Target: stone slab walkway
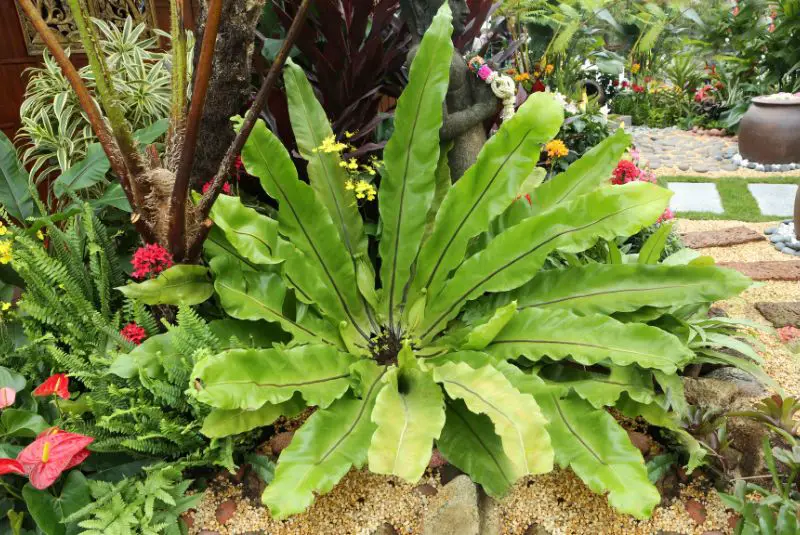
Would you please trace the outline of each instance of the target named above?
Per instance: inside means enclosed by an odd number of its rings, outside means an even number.
[[[699,232],[690,232],[681,234],[681,240],[686,247],[696,249],[712,247],[724,247],[752,242],[763,241],[764,237],[762,234],[746,226],[738,226],[715,231]]]
[[[800,281],[800,261],[762,261],[760,262],[719,262],[718,266],[734,269],[740,272],[754,280],[759,281],[771,280],[778,281]]]
[[[720,214],[724,212],[721,199],[715,184],[711,183],[686,183],[676,182],[674,183],[668,183],[668,188],[674,192],[670,205],[672,211],[687,212],[691,211],[708,212]]]
[[[628,128],[642,159],[660,176],[688,176],[707,175],[711,178],[723,176],[800,176],[800,169],[775,173],[740,167],[732,160],[738,152],[738,143],[735,137],[721,137],[696,134],[673,127],[661,129],[638,126]]]
[[[793,184],[749,184],[748,188],[756,200],[762,215],[787,216],[792,214],[794,209],[794,203],[798,186]]]

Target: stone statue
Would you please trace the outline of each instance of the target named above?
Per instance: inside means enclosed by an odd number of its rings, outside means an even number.
[[[449,85],[444,105],[443,124],[440,135],[443,146],[452,141],[453,145],[448,156],[452,180],[457,180],[476,160],[478,154],[487,139],[484,123],[497,113],[499,101],[490,87],[471,72],[466,62],[457,50],[454,50],[451,62]],[[400,0],[402,16],[410,28],[413,42],[408,61],[409,66],[416,52],[422,36],[430,25],[434,16],[441,5],[441,0]],[[452,12],[454,31],[456,35],[464,31],[469,11],[465,0],[448,0]]]

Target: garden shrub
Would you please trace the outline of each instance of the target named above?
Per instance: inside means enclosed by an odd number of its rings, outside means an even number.
[[[437,15],[411,66],[410,81],[398,103],[393,134],[385,150],[378,195],[381,222],[379,241],[371,244],[337,152],[320,149],[333,132],[302,71],[290,64],[285,75],[298,85],[289,109],[300,153],[308,162],[309,185],[299,179],[289,153],[261,121],[245,144],[242,162],[278,204],[277,220],[222,195],[210,214],[219,232],[205,247],[217,301],[232,319],[278,323],[292,341],[196,354],[189,384],[196,400],[212,408],[201,429],[209,438],[232,436],[272,424],[280,415],[294,416],[307,406],[317,407],[281,454],[273,480],[262,497],[276,519],[305,510],[318,494],[328,492],[352,468],[368,464],[371,470],[417,481],[427,466],[434,442],[444,456],[498,498],[520,477],[569,466],[596,492],[607,492],[612,506],[641,518],[649,515],[660,499],[639,452],[605,408],[610,406],[668,429],[690,451],[689,470],[700,464],[702,449],[676,422],[686,408],[678,371],[724,343],[683,336],[680,317],[699,322],[711,302],[737,294],[750,284],[741,274],[702,263],[658,263],[664,232],[647,241],[634,264],[613,253],[609,264],[590,263],[563,269],[543,269],[549,254],[571,255],[634,233],[658,220],[668,205],[669,191],[644,182],[609,187],[608,178],[631,139],[620,130],[543,186],[532,174],[542,146],[560,130],[562,107],[546,94],[533,95],[484,147],[475,164],[453,187],[437,141],[452,52],[447,5]],[[149,304],[181,300],[162,283],[126,286],[126,294],[144,296]],[[156,278],[202,285],[201,275],[170,280],[177,265]],[[509,222],[493,239],[482,240],[501,218]],[[531,204],[516,199],[530,193]]]

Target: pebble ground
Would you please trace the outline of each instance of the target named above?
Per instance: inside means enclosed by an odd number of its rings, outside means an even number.
[[[773,176],[800,176],[800,170],[772,173],[741,167],[733,163],[732,158],[738,151],[738,143],[734,137],[722,137],[697,134],[673,128],[657,129],[639,126],[628,129],[633,136],[635,145],[639,151],[644,163],[653,169],[658,176],[701,176],[712,178],[717,178],[726,176],[763,178]]]

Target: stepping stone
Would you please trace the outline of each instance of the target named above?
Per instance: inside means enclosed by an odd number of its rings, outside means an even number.
[[[754,306],[761,314],[767,320],[776,328],[791,326],[800,327],[800,302],[757,302]]]
[[[793,184],[749,184],[748,189],[755,198],[757,202],[762,215],[787,216],[793,214],[795,197],[798,186]]]
[[[696,249],[712,247],[722,247],[764,240],[763,236],[759,232],[744,226],[738,226],[717,231],[703,232],[691,232],[680,235],[685,247]]]
[[[756,281],[770,280],[787,281],[796,281],[800,280],[800,261],[764,261],[760,262],[718,262],[718,266],[734,269]]]
[[[685,211],[700,211],[716,213],[722,213],[724,212],[719,194],[714,183],[685,183],[677,182],[675,183],[668,183],[668,188],[674,192],[670,205],[672,211],[684,212]]]

